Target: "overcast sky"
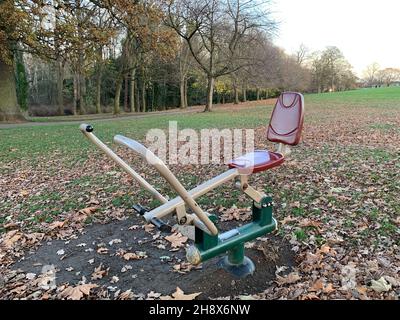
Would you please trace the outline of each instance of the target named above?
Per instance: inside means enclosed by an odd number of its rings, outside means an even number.
[[[274,43],[285,49],[288,53],[292,53],[303,43],[312,50],[320,50],[327,46],[337,46],[344,54],[347,59],[353,66],[355,71],[360,75],[367,65],[377,61],[383,67],[395,67],[400,68],[400,0],[277,0],[273,0],[274,17],[281,22],[278,35]]]

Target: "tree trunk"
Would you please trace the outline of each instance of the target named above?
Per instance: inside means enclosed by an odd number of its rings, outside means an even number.
[[[235,83],[233,87],[234,91],[234,104],[239,104],[240,100],[239,102],[239,92],[236,84]]]
[[[77,77],[75,73],[74,72],[73,79],[73,114],[76,115],[77,113],[78,106],[77,95]]]
[[[80,114],[84,114],[85,112],[84,97],[86,93],[86,85],[84,76],[81,73],[79,69],[78,71],[74,73],[74,115]]]
[[[65,114],[64,113],[64,107],[63,92],[64,72],[64,65],[61,59],[58,59],[57,64],[57,97],[58,113],[61,115]]]
[[[136,104],[136,111],[139,112],[140,112],[141,108],[140,110],[140,101],[139,90],[139,86],[138,81],[135,81],[135,86],[136,96],[135,94],[136,102],[135,100]]]
[[[96,100],[95,104],[96,108],[96,112],[97,114],[101,113],[101,90],[102,76],[102,72],[101,67],[99,64],[98,69],[96,76]]]
[[[128,75],[125,75],[124,84],[124,110],[125,112],[128,111],[128,101],[129,93],[129,89],[128,85],[129,85]]]
[[[186,80],[185,78],[181,78],[180,81],[180,108],[183,109],[187,108],[187,105],[186,100],[187,102],[186,93],[187,93],[185,89],[186,85]]]
[[[260,90],[257,86],[256,91],[256,99],[257,101],[260,100]]]
[[[0,122],[5,121],[25,120],[21,113],[18,105],[16,91],[16,87],[13,66],[6,64],[0,60]]]
[[[188,93],[187,82],[187,78],[185,78],[184,87],[184,92],[185,104],[185,108],[189,107],[188,106]]]
[[[114,108],[113,113],[116,115],[120,113],[120,98],[122,86],[122,77],[120,77],[116,82],[116,86],[114,102]]]
[[[154,111],[155,102],[154,104],[155,98],[155,85],[153,82],[152,86],[152,90],[151,105],[151,111]]]
[[[86,87],[87,89],[86,82],[86,78],[81,72],[79,76],[80,80],[79,82],[80,84],[80,114],[84,114],[88,113],[86,111]]]
[[[189,62],[190,50],[186,42],[183,42],[180,50],[179,61],[180,84],[180,108],[185,110],[188,106],[187,97],[187,77],[189,65]]]
[[[141,110],[142,112],[146,112],[146,89],[145,84],[142,78],[141,92],[142,104],[142,110]]]
[[[75,0],[76,11],[77,19],[78,19],[77,34],[79,40],[78,45],[78,49],[81,54],[78,55],[76,70],[77,78],[77,113],[83,114],[85,110],[85,105],[86,87],[85,78],[83,74],[83,70],[85,62],[85,57],[83,53],[83,48],[84,46],[82,38],[83,31],[82,26],[79,22],[83,21],[83,9],[81,5],[82,1],[80,0]]]
[[[80,114],[81,112],[81,96],[80,92],[81,88],[80,82],[80,78],[78,73],[75,73],[74,76],[73,82],[74,100],[74,109],[73,111],[74,115]]]
[[[60,40],[58,36],[56,36],[54,40],[55,48],[55,49],[57,53],[57,59],[56,63],[57,69],[57,100],[58,112],[60,115],[64,115],[64,108],[63,93],[64,71],[64,63],[63,59],[60,55],[61,48],[60,47]],[[59,35],[60,10],[55,9],[55,33]]]
[[[246,86],[243,86],[243,90],[242,88],[243,92],[243,102],[247,102],[247,90]]]
[[[213,98],[214,86],[215,78],[211,76],[208,77],[207,88],[207,101],[206,106],[204,112],[211,112],[212,110],[213,102]]]
[[[164,111],[165,109],[166,111],[167,101],[167,90],[166,81],[167,83],[166,77],[163,78],[162,91],[162,102],[160,110]]]
[[[97,47],[97,59],[96,63],[97,67],[96,78],[96,88],[95,107],[95,112],[98,114],[102,112],[101,107],[101,89],[103,70],[103,48],[101,45]]]
[[[86,86],[86,80],[84,75],[83,74],[82,70],[84,63],[83,55],[82,55],[80,56],[79,57],[79,63],[77,72],[78,82],[78,98],[79,104],[78,113],[80,114],[84,114],[85,112],[85,106]]]
[[[33,103],[38,104],[39,99],[38,90],[38,66],[36,65],[33,66],[32,84],[32,99]]]
[[[129,99],[130,105],[130,112],[135,112],[135,71],[132,71],[131,75],[130,92],[130,101]]]

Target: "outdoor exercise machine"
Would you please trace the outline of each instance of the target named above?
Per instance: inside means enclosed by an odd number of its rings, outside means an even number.
[[[220,266],[239,277],[244,277],[254,272],[255,268],[254,264],[244,253],[245,243],[265,235],[277,229],[277,223],[272,214],[273,204],[272,198],[249,185],[249,176],[282,165],[286,155],[290,153],[290,146],[296,146],[300,141],[303,124],[304,110],[304,98],[300,93],[286,92],[279,97],[274,108],[267,131],[267,139],[277,144],[277,150],[273,152],[264,150],[255,151],[233,160],[229,164],[229,170],[189,191],[185,188],[170,170],[155,154],[138,142],[120,135],[114,136],[114,142],[124,146],[138,154],[157,170],[160,175],[166,180],[179,196],[171,200],[161,194],[150,184],[93,134],[93,126],[85,124],[80,125],[80,129],[85,136],[105,153],[145,189],[163,204],[159,207],[149,210],[139,205],[134,206],[135,210],[141,214],[147,222],[153,224],[164,232],[172,229],[162,219],[174,213],[179,225],[195,225],[195,237],[194,244],[187,249],[187,260],[192,264],[197,265],[214,257],[227,253],[219,262]],[[252,222],[224,233],[220,234],[217,228],[217,216],[203,211],[195,200],[222,185],[233,180],[235,185],[253,201],[252,210]]]

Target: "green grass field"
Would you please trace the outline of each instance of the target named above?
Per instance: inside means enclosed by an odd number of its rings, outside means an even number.
[[[250,110],[240,109],[236,111],[216,111],[212,113],[204,113],[181,115],[155,115],[151,117],[137,119],[121,120],[102,122],[91,121],[99,138],[103,139],[107,142],[111,142],[114,135],[121,134],[137,139],[143,139],[147,131],[153,128],[157,128],[164,129],[168,128],[169,121],[178,121],[179,128],[192,128],[196,129],[211,128],[251,128],[260,126],[264,124],[273,106],[252,107]],[[1,156],[0,160],[13,159],[22,159],[31,158],[56,151],[65,152],[66,155],[72,152],[78,152],[82,148],[86,150],[90,145],[84,141],[76,123],[72,124],[57,124],[39,127],[5,129],[1,130],[1,141],[0,148]],[[264,113],[264,117],[259,115]]]
[[[301,147],[298,157],[306,159],[308,153],[317,155],[320,151],[317,146],[307,142],[307,127],[314,129],[320,128],[322,132],[315,132],[316,136],[311,138],[316,139],[320,138],[318,145],[322,142],[325,146],[327,153],[331,152],[332,147],[340,149],[340,141],[336,141],[334,145],[329,145],[329,139],[334,138],[326,135],[326,130],[331,131],[338,125],[348,131],[355,130],[368,137],[371,133],[380,134],[399,134],[400,87],[390,88],[366,89],[344,92],[306,95],[305,141],[308,147]],[[48,174],[56,173],[60,165],[65,169],[72,170],[78,165],[90,165],[84,161],[94,157],[103,157],[101,153],[90,143],[84,138],[78,129],[78,123],[59,124],[55,123],[50,125],[0,129],[0,173],[7,175],[12,170],[27,166],[34,171],[37,166],[46,168]],[[154,128],[167,129],[169,121],[177,121],[179,129],[190,128],[198,130],[206,128],[260,128],[266,125],[272,110],[273,105],[257,106],[249,107],[243,105],[226,109],[217,109],[212,113],[201,113],[178,115],[156,115],[145,118],[133,119],[122,119],[98,122],[91,121],[95,128],[96,135],[109,145],[113,145],[112,139],[114,135],[120,134],[143,141],[147,131]],[[371,156],[381,160],[381,154],[386,159],[390,159],[393,154],[387,150],[383,142],[371,150],[371,144],[362,140],[360,144],[352,143],[347,148],[352,157],[356,158],[360,155]],[[354,135],[342,136],[344,147]],[[59,163],[56,168],[45,164],[49,160]],[[257,141],[264,141],[263,133],[261,130]],[[326,166],[330,165],[330,156],[326,161]],[[70,207],[68,202],[65,209]],[[103,171],[103,178],[107,176]]]
[[[347,92],[305,95],[306,113],[303,143],[294,149],[290,158],[282,167],[252,177],[255,186],[273,196],[276,203],[275,214],[280,223],[278,234],[297,245],[299,254],[319,249],[324,244],[331,247],[348,261],[358,261],[360,282],[367,286],[369,274],[366,262],[382,255],[394,263],[400,243],[400,205],[399,201],[400,185],[400,88],[365,89]],[[116,213],[124,216],[126,208],[137,202],[150,206],[157,205],[148,195],[129,179],[98,150],[83,137],[76,123],[64,124],[55,123],[47,126],[30,126],[0,129],[0,234],[7,232],[7,224],[14,223],[25,232],[46,232],[52,222],[70,220],[79,210],[96,204],[98,210],[85,223],[112,220]],[[274,147],[265,140],[265,127],[272,111],[272,105],[254,106],[241,105],[236,107],[218,108],[212,113],[198,113],[179,115],[156,115],[144,118],[92,122],[99,138],[114,148],[163,193],[173,196],[166,184],[138,158],[122,148],[118,148],[111,142],[114,134],[121,134],[144,142],[147,130],[154,128],[167,129],[169,121],[178,121],[178,128],[252,128],[256,129],[256,148]],[[199,200],[200,205],[210,212],[221,212],[233,206],[248,207],[250,201],[227,185],[212,194]],[[186,187],[191,187],[224,171],[224,166],[191,166],[171,166]],[[339,286],[341,280],[327,275],[320,275]],[[314,270],[303,268],[303,277],[311,276]],[[369,253],[363,256],[360,251]]]
[[[199,130],[205,128],[253,128],[262,126],[266,124],[272,110],[272,105],[268,106],[259,106],[248,108],[239,108],[228,110],[217,110],[209,114],[204,113],[181,115],[156,115],[147,118],[123,120],[112,120],[105,122],[89,121],[95,126],[96,134],[107,142],[111,142],[114,134],[122,134],[137,139],[143,139],[147,131],[153,128],[167,129],[169,121],[178,121],[179,128],[191,128]],[[50,154],[54,152],[70,155],[74,153],[81,154],[81,151],[92,147],[81,136],[76,123],[66,124],[53,123],[54,125],[5,129],[0,129],[0,163],[13,159],[34,159],[39,156]],[[356,112],[371,112],[375,114],[377,110],[380,115],[389,115],[392,111],[397,112],[400,107],[400,87],[365,89],[345,92],[305,95],[306,109],[306,123],[323,122],[333,118],[339,118],[341,112],[352,110]],[[383,130],[393,128],[390,123],[381,123],[378,118],[376,123],[371,125]],[[39,121],[40,117],[34,120]]]

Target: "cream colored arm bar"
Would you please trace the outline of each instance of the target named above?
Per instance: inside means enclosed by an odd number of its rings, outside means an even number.
[[[127,173],[135,180],[139,183],[139,185],[145,189],[153,195],[158,200],[163,203],[167,203],[169,201],[163,196],[151,185],[136,172],[127,164],[119,157],[106,145],[100,140],[92,133],[86,131],[88,124],[81,124],[79,128],[84,135],[94,144],[98,147],[106,154],[115,162]]]
[[[188,192],[168,168],[162,161],[149,150],[139,143],[138,142],[120,135],[114,136],[114,141],[117,143],[125,146],[139,154],[150,164],[154,166],[158,172],[162,175],[188,206],[204,224],[212,235],[218,235],[218,230],[214,224],[203,211],[192,197]]]
[[[212,179],[207,181],[193,189],[188,192],[195,199],[196,199],[204,195],[210,191],[213,190],[229,181],[234,179],[239,176],[239,171],[236,169],[232,169]],[[158,218],[160,219],[172,213],[176,208],[184,203],[181,197],[178,197],[171,200],[167,203],[160,206],[145,214],[144,216],[147,221],[149,221],[154,218]]]

